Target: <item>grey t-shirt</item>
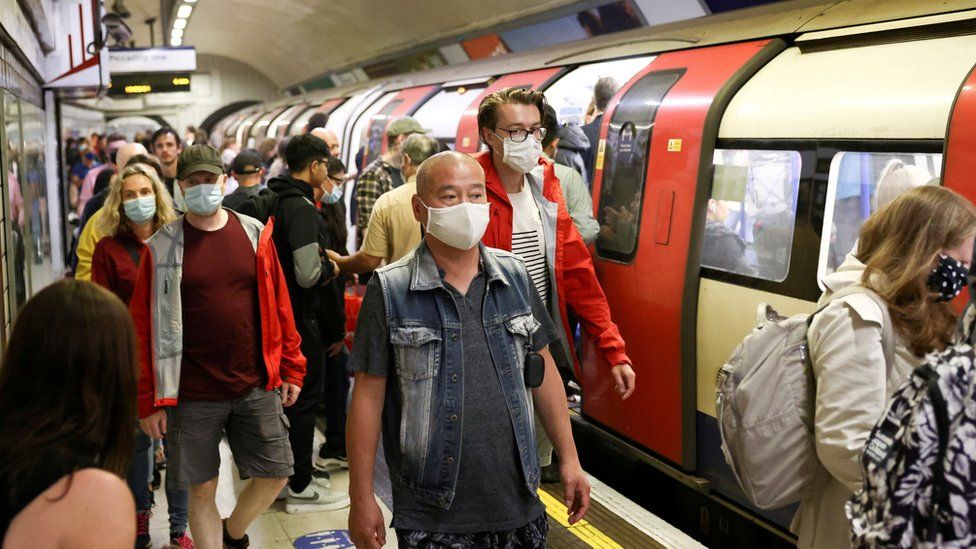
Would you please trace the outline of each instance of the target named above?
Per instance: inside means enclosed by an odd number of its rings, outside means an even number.
[[[464,533],[512,530],[531,522],[545,511],[537,495],[526,489],[513,429],[498,376],[490,355],[482,314],[486,277],[479,271],[464,296],[445,282],[452,295],[462,321],[463,415],[459,469],[454,501],[448,511],[412,498],[412,493],[394,490],[393,528],[451,533]],[[386,377],[393,366],[385,309],[377,276],[368,283],[357,325],[357,342],[349,364],[350,370]],[[542,302],[533,290],[531,307],[534,316],[542,325],[533,336],[532,347],[539,351],[557,338],[555,329]],[[396,444],[393,433],[384,433],[384,444]],[[386,406],[395,402],[387,397]],[[359,345],[360,338],[369,344]],[[388,394],[394,384],[388,384]]]

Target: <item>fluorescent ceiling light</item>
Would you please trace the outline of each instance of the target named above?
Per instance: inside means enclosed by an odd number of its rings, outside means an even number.
[[[177,15],[180,18],[188,18],[192,11],[193,7],[189,5],[183,5],[178,8]]]
[[[184,31],[180,29],[173,29],[171,33],[171,37],[173,38],[180,39],[183,37]]]
[[[182,38],[172,37],[171,40],[171,46],[181,46],[182,42]]]
[[[185,0],[186,3],[194,3],[198,0]]]
[[[182,18],[177,18],[179,19],[174,20],[173,25],[174,29],[183,29],[185,28],[187,24],[187,20]]]

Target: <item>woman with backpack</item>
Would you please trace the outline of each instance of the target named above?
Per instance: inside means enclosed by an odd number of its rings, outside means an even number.
[[[799,535],[799,547],[846,547],[850,545],[850,525],[845,515],[845,503],[862,484],[861,455],[870,432],[885,412],[887,400],[927,353],[944,349],[953,339],[956,317],[949,303],[963,289],[972,260],[976,221],[976,208],[960,195],[942,187],[926,186],[907,191],[869,218],[862,228],[856,252],[850,254],[836,272],[825,277],[821,304],[828,303],[812,320],[807,336],[810,356],[816,381],[815,434],[817,456],[820,462],[811,495],[802,500],[790,530]],[[852,285],[860,285],[875,293],[848,293],[832,301],[830,296]],[[881,307],[886,307],[894,333],[884,333],[885,315]],[[885,348],[893,350],[890,363]]]

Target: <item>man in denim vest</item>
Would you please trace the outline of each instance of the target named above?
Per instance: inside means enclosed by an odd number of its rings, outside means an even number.
[[[530,280],[523,261],[512,254],[478,244],[489,221],[483,169],[472,158],[454,151],[433,156],[420,166],[413,206],[415,218],[426,228],[425,240],[411,253],[379,271],[370,281],[361,309],[350,367],[356,374],[347,433],[352,506],[348,525],[357,547],[380,548],[385,542],[385,523],[373,493],[373,464],[381,428],[393,490],[393,524],[401,547],[449,546],[454,547],[546,547],[547,526],[546,512],[536,493],[539,479],[533,420],[534,406],[561,459],[561,473],[571,524],[581,519],[588,509],[590,488],[579,463],[570,427],[564,391],[547,345],[556,339],[555,330]],[[539,364],[535,352],[544,360],[544,379],[537,389],[528,388],[525,371]]]

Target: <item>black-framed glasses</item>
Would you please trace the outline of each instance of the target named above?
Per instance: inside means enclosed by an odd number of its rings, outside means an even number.
[[[511,130],[503,128],[495,128],[496,130],[500,130],[506,132],[514,143],[521,143],[525,141],[531,133],[538,141],[542,141],[545,137],[546,133],[546,128],[540,127],[531,130],[521,129],[515,129]]]

